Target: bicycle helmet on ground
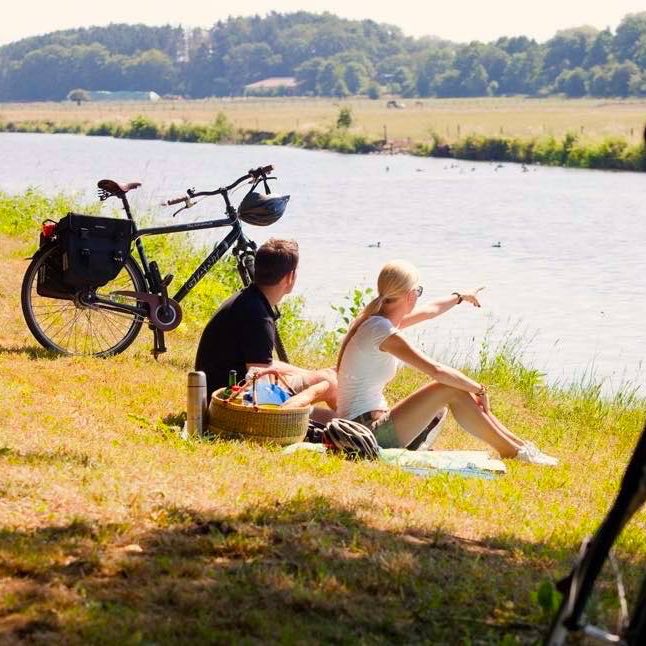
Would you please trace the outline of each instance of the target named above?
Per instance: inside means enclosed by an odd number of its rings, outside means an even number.
[[[373,460],[379,458],[379,447],[372,431],[362,424],[341,418],[334,418],[327,424],[323,433],[323,443],[326,447],[335,451],[343,452],[347,457],[368,459]]]
[[[283,214],[290,197],[289,195],[279,196],[269,195],[265,195],[251,190],[243,199],[238,208],[238,216],[245,223],[258,226],[267,226],[276,222]]]

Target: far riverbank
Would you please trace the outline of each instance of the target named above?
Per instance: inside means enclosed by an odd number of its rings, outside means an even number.
[[[124,138],[209,143],[286,145],[316,150],[330,150],[343,153],[403,153],[427,157],[613,170],[642,171],[646,169],[646,156],[642,139],[644,102],[615,101],[530,100],[520,98],[424,100],[400,109],[386,109],[384,101],[353,100],[338,102],[294,98],[278,100],[256,100],[230,99],[152,103],[86,104],[79,106],[64,103],[0,104],[0,132],[67,133]],[[340,119],[342,111],[347,111],[349,119]]]

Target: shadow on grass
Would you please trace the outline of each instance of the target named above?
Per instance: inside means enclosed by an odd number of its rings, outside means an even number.
[[[0,346],[0,355],[9,354],[21,354],[26,355],[29,359],[34,360],[45,359],[50,360],[59,359],[62,355],[51,350],[47,350],[43,347],[33,345],[35,346]]]
[[[523,642],[537,642],[545,625],[531,594],[545,577],[545,546],[536,562],[526,556],[536,547],[507,539],[503,548],[492,541],[475,542],[454,537],[442,531],[397,533],[373,527],[362,520],[362,509],[349,509],[328,498],[314,495],[297,497],[288,502],[248,508],[236,515],[212,515],[185,508],[163,507],[152,513],[153,530],[123,535],[124,528],[77,521],[65,527],[50,527],[29,531],[0,531],[0,575],[8,592],[0,598],[0,637],[69,643],[130,643],[134,634],[141,641],[160,643],[280,642],[325,643],[497,643],[510,633]]]

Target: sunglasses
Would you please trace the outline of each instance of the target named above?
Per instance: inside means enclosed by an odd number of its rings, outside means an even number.
[[[421,296],[423,292],[423,287],[424,286],[420,285],[415,288],[414,289],[415,292],[418,298],[421,297]]]

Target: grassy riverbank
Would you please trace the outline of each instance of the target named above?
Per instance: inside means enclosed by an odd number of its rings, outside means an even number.
[[[179,440],[174,427],[185,407],[185,373],[191,366],[199,330],[210,309],[232,288],[226,269],[206,283],[189,320],[168,337],[170,352],[155,363],[149,354],[151,339],[147,331],[126,354],[106,360],[55,357],[40,349],[29,335],[20,314],[19,288],[40,220],[66,211],[66,200],[30,195],[0,198],[0,382],[0,641],[49,641],[57,643],[299,642],[376,643],[535,643],[546,626],[552,602],[550,583],[567,571],[580,540],[596,526],[612,499],[646,413],[646,403],[624,393],[603,401],[594,387],[563,392],[541,388],[539,376],[508,354],[489,353],[482,357],[479,377],[491,385],[495,410],[510,427],[560,457],[563,464],[554,470],[508,462],[508,474],[495,482],[447,476],[420,478],[379,464],[355,463],[318,455],[284,456],[277,450],[234,443]],[[631,601],[646,563],[646,519],[643,512],[622,535],[617,551]],[[291,354],[328,364],[331,356],[314,356],[306,339],[321,332],[289,315]],[[618,608],[607,574],[604,589],[591,612],[611,626]],[[482,447],[451,424],[440,439],[440,448]],[[412,390],[421,379],[404,371],[388,392],[394,398]],[[168,258],[178,251],[170,246],[159,251]],[[192,263],[184,247],[182,265]]]
[[[118,104],[0,104],[0,131],[69,133],[188,142],[291,145],[314,149],[325,149],[348,153],[395,152],[473,160],[508,161],[577,167],[641,171],[646,169],[644,150],[641,142],[645,101],[614,101],[500,98],[484,99],[425,100],[408,103],[404,109],[387,109],[384,101],[352,100],[341,103],[329,100],[295,99],[250,99]],[[350,108],[353,122],[349,128],[335,127],[340,107]]]

